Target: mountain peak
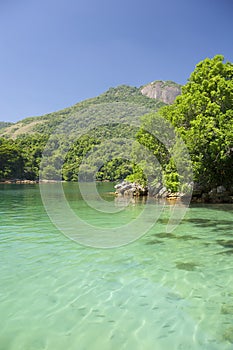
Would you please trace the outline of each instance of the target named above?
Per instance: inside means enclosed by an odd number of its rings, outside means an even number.
[[[181,85],[178,84],[172,81],[165,81],[157,80],[143,86],[140,90],[142,94],[146,96],[151,98],[156,99],[167,104],[172,104],[177,96],[181,94]]]

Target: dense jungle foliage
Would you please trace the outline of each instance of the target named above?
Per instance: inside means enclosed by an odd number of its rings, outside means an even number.
[[[222,185],[227,189],[232,189],[233,167],[233,64],[229,62],[224,63],[224,56],[218,55],[211,59],[207,58],[199,63],[191,75],[186,85],[182,87],[182,94],[176,98],[175,102],[169,106],[162,107],[157,114],[150,114],[142,118],[142,126],[137,135],[138,141],[150,150],[158,158],[163,171],[164,180],[168,188],[175,192],[178,188],[179,178],[173,157],[170,156],[163,144],[158,141],[149,130],[156,130],[155,126],[159,119],[162,118],[169,122],[175,129],[185,143],[192,162],[193,174],[194,182],[200,184],[207,190]],[[137,163],[142,169],[146,169],[139,156]],[[135,173],[133,177],[140,178],[140,174]]]

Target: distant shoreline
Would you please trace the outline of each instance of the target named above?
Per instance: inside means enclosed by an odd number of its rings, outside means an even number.
[[[35,184],[40,182],[37,180],[2,180],[1,182],[0,180],[0,184]]]

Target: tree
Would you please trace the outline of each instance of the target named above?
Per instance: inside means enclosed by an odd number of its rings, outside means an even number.
[[[162,181],[170,191],[182,190],[179,184],[183,179],[187,180],[184,186],[189,183],[191,173],[189,155],[191,159],[194,176],[194,181],[204,186],[207,191],[219,185],[223,185],[228,189],[232,188],[233,167],[233,64],[229,62],[224,63],[224,58],[221,54],[211,59],[206,59],[197,64],[187,83],[182,89],[182,94],[178,96],[172,105],[162,107],[157,113],[153,113],[143,116],[141,128],[137,134],[137,140],[140,145],[136,145],[133,153],[134,161],[138,164],[134,169],[134,174],[129,178],[137,178],[139,182],[145,181],[145,173],[149,184]],[[174,141],[176,133],[182,138],[186,145],[189,156],[179,142]],[[141,144],[145,149],[140,148]]]
[[[13,141],[9,140],[5,140],[6,139],[0,139],[0,179],[4,180],[7,179],[21,179],[23,175],[23,173],[24,161],[19,148],[15,145]]]
[[[25,179],[32,180],[37,180],[39,177],[39,169],[43,150],[48,138],[48,136],[44,134],[40,135],[41,134],[34,134],[30,135],[20,135],[16,140],[15,138],[14,143],[21,151],[22,156],[24,160],[23,178]]]
[[[198,63],[185,86],[183,86],[181,95],[177,97],[173,105],[161,108],[159,112],[162,117],[170,121],[185,141],[192,159],[195,181],[203,185],[207,190],[218,185],[223,185],[228,189],[232,184],[233,168],[232,170],[233,161],[233,64],[229,62],[224,63],[224,57],[220,54],[211,59],[208,58]]]
[[[192,181],[192,170],[190,158],[185,145],[181,138],[172,125],[166,118],[162,117],[157,113],[152,113],[142,117],[142,122],[141,127],[137,135],[137,139],[138,143],[135,144],[132,157],[136,166],[135,165],[133,175],[128,177],[127,180],[131,181],[133,178],[137,182],[143,185],[147,184],[149,187],[149,191],[153,193],[155,188],[157,188],[165,186],[170,192],[183,192],[187,193],[191,187],[190,185]]]

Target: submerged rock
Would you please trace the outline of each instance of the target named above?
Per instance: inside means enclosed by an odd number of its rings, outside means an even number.
[[[223,335],[223,339],[233,344],[233,328],[232,326],[227,329],[225,331]]]
[[[229,314],[233,315],[233,305],[231,304],[223,304],[221,308],[221,314]]]
[[[194,271],[195,269],[198,265],[196,263],[190,262],[176,262],[176,268],[183,270],[190,271]]]

